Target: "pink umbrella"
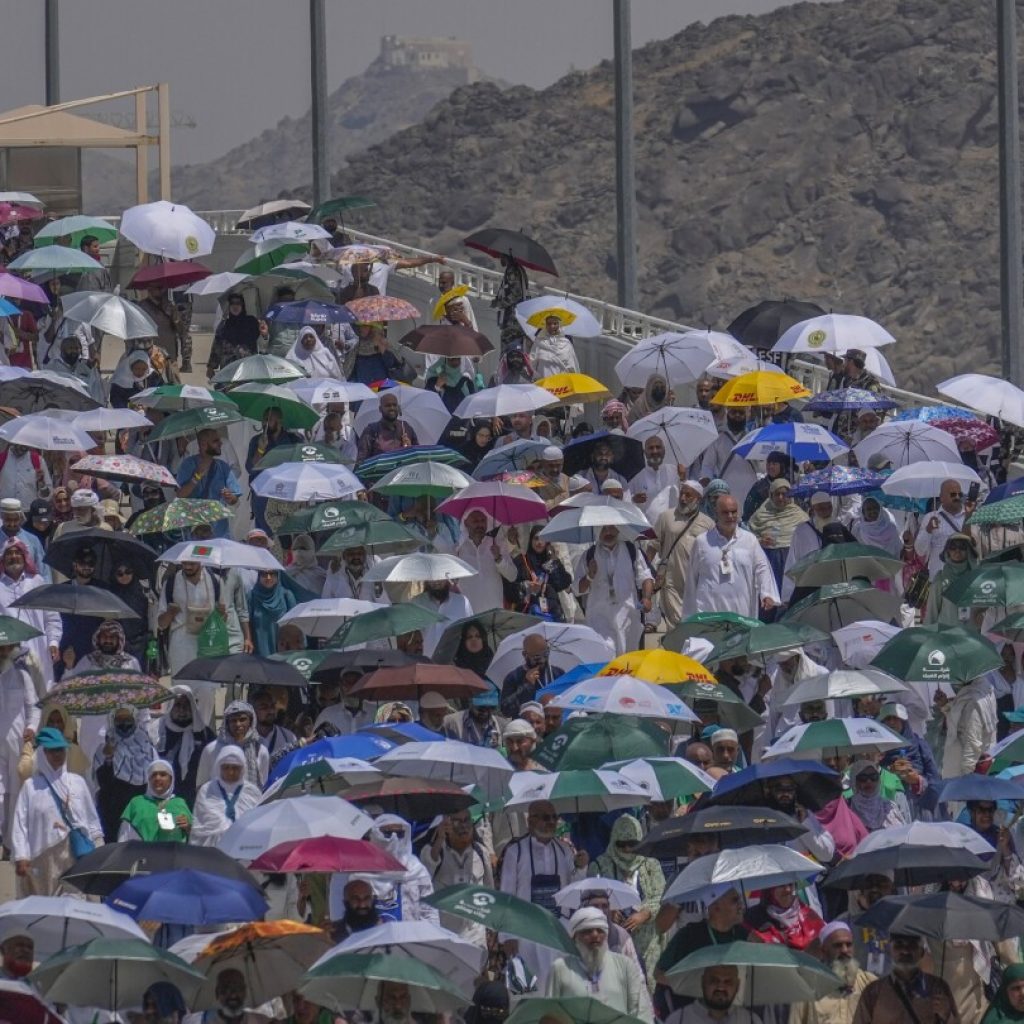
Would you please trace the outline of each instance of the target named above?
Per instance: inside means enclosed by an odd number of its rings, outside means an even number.
[[[0,202],[0,224],[12,224],[24,221],[40,220],[44,215],[41,210],[21,204],[5,202]]]
[[[23,300],[40,303],[49,307],[50,299],[42,288],[11,273],[5,271],[0,273],[0,295]]]
[[[494,481],[475,482],[437,506],[437,510],[460,520],[470,511],[478,509],[488,514],[499,524],[512,525],[547,519],[547,508],[545,502],[526,487]]]
[[[972,451],[983,451],[999,443],[1000,436],[997,430],[989,424],[977,418],[949,418],[930,421],[931,425],[952,435],[958,443],[965,442]]]
[[[87,455],[71,466],[72,470],[106,478],[121,480],[137,480],[158,484],[162,486],[177,487],[177,481],[173,474],[164,466],[128,455]]]

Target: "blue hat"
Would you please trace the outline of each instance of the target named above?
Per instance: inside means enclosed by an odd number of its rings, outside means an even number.
[[[471,705],[475,707],[497,707],[499,703],[499,696],[497,687],[491,682],[489,690],[475,695],[471,699]]]
[[[37,748],[41,747],[45,749],[66,749],[70,747],[70,744],[60,730],[54,727],[47,726],[40,730],[36,737],[35,744]]]

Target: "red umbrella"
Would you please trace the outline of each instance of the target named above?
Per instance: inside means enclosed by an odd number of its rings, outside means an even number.
[[[250,864],[250,870],[274,873],[323,872],[370,873],[386,872],[405,873],[405,868],[396,858],[367,841],[327,836],[283,842],[266,851]]]
[[[200,263],[177,261],[167,261],[141,267],[133,276],[128,285],[130,289],[140,290],[155,285],[173,289],[197,282],[211,275],[212,271]]]
[[[479,693],[489,692],[491,687],[474,672],[452,666],[418,663],[392,668],[382,668],[363,676],[352,688],[351,694],[367,700],[393,699],[398,700],[417,700],[427,691],[435,691],[449,698],[469,698]]]
[[[977,418],[951,418],[931,421],[931,425],[952,435],[959,445],[964,442],[968,443],[971,450],[982,451],[999,443],[1000,436],[997,430],[989,424]]]
[[[380,806],[384,812],[398,815],[410,821],[424,821],[433,819],[436,815],[455,813],[473,805],[477,800],[454,783],[437,780],[426,780],[413,777],[387,777],[346,789],[343,798],[357,806],[364,803]]]

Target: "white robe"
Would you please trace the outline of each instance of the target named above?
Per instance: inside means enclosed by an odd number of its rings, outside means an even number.
[[[166,600],[166,588],[161,585],[158,614],[166,612],[168,603],[177,604],[179,610],[170,624],[168,636],[168,657],[170,674],[174,676],[187,664],[198,657],[198,645],[199,635],[190,633],[186,627],[188,608],[205,608],[210,612],[217,603],[212,575],[204,569],[196,586],[185,579],[184,572],[178,572],[173,583],[171,603]],[[218,683],[208,683],[190,680],[190,684],[196,697],[203,723],[208,725],[212,724],[216,697],[220,687]],[[224,599],[223,586],[221,582],[220,601]]]
[[[475,614],[504,607],[504,592],[502,579],[512,582],[516,579],[517,573],[507,542],[500,534],[493,538],[485,536],[478,547],[465,533],[454,553],[478,571],[477,575],[460,580],[460,590],[469,602]],[[496,562],[491,548],[496,543],[500,557]]]
[[[5,844],[10,845],[10,830],[15,802],[20,786],[20,780],[17,769],[23,746],[23,735],[26,728],[38,731],[40,717],[35,686],[23,659],[21,663],[13,662],[0,672],[0,729],[4,730],[0,737],[0,794],[3,798]]]
[[[223,834],[232,824],[225,812],[225,804],[218,788],[218,780],[210,780],[203,784],[197,792],[189,841],[192,845],[207,846],[216,846]],[[258,787],[244,780],[241,784],[242,791],[237,800],[235,807],[236,821],[246,812],[259,804],[262,795]],[[233,787],[224,786],[230,792]]]
[[[619,540],[611,550],[599,544],[594,546],[593,558],[597,565],[597,574],[590,580],[586,598],[586,623],[600,635],[610,638],[615,645],[617,655],[637,649],[643,630],[637,594],[644,582],[653,578],[638,547],[635,551],[635,559],[631,561],[625,542]],[[587,548],[578,561],[575,570],[577,585],[587,576]]]
[[[940,509],[932,513],[922,514],[919,529],[914,542],[915,551],[923,558],[927,559],[930,576],[933,580],[942,569],[944,564],[941,558],[942,552],[949,537],[955,533],[963,532],[965,513],[953,514]],[[934,515],[939,525],[929,534],[927,528]]]
[[[580,369],[573,343],[570,338],[563,335],[550,336],[544,330],[530,342],[529,353],[534,372],[534,380],[560,373],[579,373]]]
[[[343,379],[343,373],[336,356],[311,329],[303,329],[289,351],[286,357],[307,371],[309,377],[315,379]],[[301,344],[302,338],[311,334],[316,338],[316,344],[312,350],[305,349]]]
[[[749,461],[737,454],[733,454],[732,450],[744,435],[733,435],[724,427],[714,442],[701,454],[699,462],[692,471],[700,479],[722,479],[729,485],[731,496],[735,498],[741,511],[748,493],[757,479],[757,473]]]
[[[715,526],[697,539],[690,553],[683,599],[683,615],[688,616],[698,612],[729,611],[755,618],[759,615],[761,599],[767,597],[779,602],[779,596],[771,566],[755,536],[739,528],[728,542]],[[723,555],[727,555],[731,571],[722,573]]]
[[[37,456],[47,489],[51,486],[51,477],[46,463],[37,452],[27,451],[22,455],[18,455],[12,450],[8,450],[7,456],[0,474],[0,494],[5,498],[16,498],[20,500],[23,508],[26,512],[33,501],[38,497],[36,470],[33,464],[33,458]]]
[[[325,599],[349,598],[375,602],[381,604],[390,604],[390,600],[382,584],[364,581],[365,579],[353,580],[343,563],[336,571],[328,570],[321,596]],[[368,570],[379,561],[375,556],[367,556],[366,567]]]
[[[784,602],[788,604],[795,588],[795,582],[788,574],[789,570],[802,559],[820,549],[822,545],[821,534],[811,522],[802,522],[795,528],[784,565],[784,574],[781,595]]]
[[[408,603],[427,609],[441,616],[442,620],[434,624],[422,631],[424,656],[430,657],[437,645],[443,632],[451,622],[471,616],[475,610],[463,594],[451,590],[445,601],[439,603],[425,591]]]
[[[49,647],[59,647],[62,633],[61,616],[56,612],[12,607],[14,601],[39,587],[47,585],[41,574],[31,576],[24,572],[17,582],[4,573],[0,577],[0,612],[41,631],[42,635],[31,640],[22,642],[22,646],[35,656],[48,690],[53,681],[52,660]]]

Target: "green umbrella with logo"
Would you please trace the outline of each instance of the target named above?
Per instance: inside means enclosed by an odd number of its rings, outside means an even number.
[[[291,430],[306,430],[312,428],[319,420],[319,413],[300,399],[294,391],[279,385],[251,382],[237,386],[227,393],[228,399],[236,405],[244,417],[261,422],[266,412],[273,408],[280,410],[283,428]],[[298,461],[327,461],[303,459]]]
[[[232,269],[237,273],[252,275],[264,274],[299,255],[309,252],[308,244],[286,239],[269,239],[251,245],[239,256]]]
[[[662,646],[669,650],[680,652],[685,641],[692,638],[702,638],[716,644],[738,632],[744,632],[762,625],[759,620],[732,612],[700,612],[683,619],[664,636]]]
[[[371,548],[379,552],[387,549],[394,553],[414,550],[422,541],[403,525],[392,520],[375,520],[335,530],[318,548],[318,555],[325,556],[339,553],[347,549],[357,547]]]
[[[438,910],[484,926],[488,930],[505,933],[572,956],[578,955],[575,945],[559,919],[542,907],[506,893],[481,886],[461,884],[449,886],[426,897],[423,901]]]
[[[412,603],[387,606],[375,611],[362,614],[350,619],[341,626],[328,641],[328,646],[337,649],[368,643],[373,640],[387,639],[417,630],[422,630],[442,621],[444,617]]]
[[[608,761],[630,760],[649,757],[660,757],[668,755],[669,734],[648,720],[612,714],[596,714],[568,720],[553,733],[547,736],[534,755],[539,764],[552,771],[599,768]]]
[[[1013,642],[1024,642],[1024,612],[1015,612],[1002,619],[991,627],[990,632]]]
[[[169,415],[152,429],[147,439],[148,443],[185,436],[209,428],[222,428],[241,421],[243,417],[238,409],[218,404],[183,410]]]
[[[303,442],[298,444],[280,445],[270,450],[253,466],[258,472],[284,463],[301,462],[340,464],[349,462],[338,449],[320,442]],[[235,395],[242,389],[238,389],[230,394]]]
[[[899,613],[900,597],[893,592],[881,591],[866,579],[857,579],[849,582],[823,585],[802,600],[790,606],[781,621],[788,625],[801,623],[829,631],[864,620],[890,621]]]
[[[41,631],[13,617],[5,615],[0,615],[0,646],[12,645],[33,639],[42,635]]]
[[[960,626],[935,624],[904,629],[883,646],[870,665],[906,682],[965,683],[1002,666],[1001,656],[992,644],[977,633]]]
[[[696,713],[701,714],[701,702],[709,705],[713,704],[715,717],[720,725],[743,732],[758,726],[762,720],[760,715],[747,705],[743,698],[727,687],[720,684],[693,681],[679,684],[664,684],[683,699]]]
[[[828,545],[815,551],[796,562],[785,574],[801,585],[812,587],[835,583],[844,583],[857,578],[873,580],[889,578],[902,568],[902,562],[881,548],[854,542]]]
[[[736,632],[721,641],[705,660],[710,663],[743,656],[754,656],[768,654],[795,648],[800,648],[807,644],[815,642],[831,642],[831,636],[815,627],[799,623],[792,624],[762,624],[747,631]]]
[[[368,522],[393,521],[385,512],[368,503],[355,500],[323,502],[311,508],[301,510],[288,517],[278,530],[279,534],[313,533],[360,525]]]
[[[1024,604],[1024,564],[1017,562],[1001,562],[992,564],[983,564],[956,579],[945,592],[944,597],[958,607],[982,607],[1007,606]]]

